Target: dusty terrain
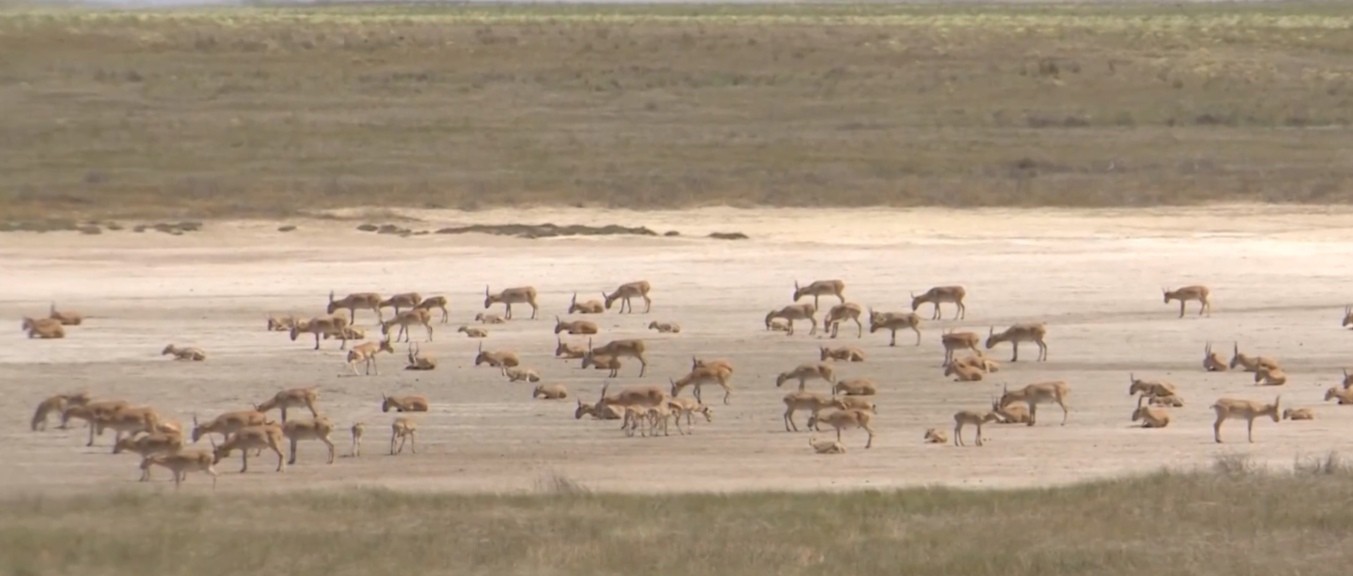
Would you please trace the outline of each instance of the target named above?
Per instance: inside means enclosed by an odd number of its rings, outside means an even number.
[[[100,236],[18,233],[0,235],[1,315],[15,323],[0,339],[0,460],[0,490],[7,494],[166,489],[166,473],[152,486],[137,486],[136,457],[108,455],[111,433],[86,449],[83,429],[34,433],[27,429],[33,406],[48,394],[76,388],[156,406],[183,421],[249,406],[284,387],[319,385],[323,410],[343,427],[360,420],[369,427],[364,456],[324,465],[322,445],[302,444],[299,464],[277,475],[266,456],[238,475],[238,456],[223,464],[218,490],[282,490],[320,486],[386,486],[411,489],[516,491],[562,476],[589,488],[626,491],[795,490],[934,484],[989,487],[1061,483],[1129,472],[1209,463],[1216,454],[1242,453],[1275,465],[1340,448],[1353,428],[1353,414],[1320,399],[1346,364],[1353,332],[1338,326],[1353,274],[1351,211],[1237,206],[1179,211],[707,210],[645,213],[550,210],[421,213],[428,227],[481,222],[621,223],[682,232],[684,237],[525,240],[472,235],[399,238],[356,232],[355,221],[304,221],[294,233],[278,234],[275,222],[214,223],[192,235],[109,233]],[[648,378],[631,361],[612,386],[662,382],[685,372],[691,355],[730,357],[737,365],[731,406],[718,405],[717,387],[705,391],[716,403],[714,423],[698,423],[691,436],[625,438],[614,423],[573,419],[574,401],[532,401],[528,384],[509,384],[492,369],[471,366],[477,343],[453,332],[482,309],[483,288],[533,284],[540,290],[540,317],[493,327],[486,347],[517,349],[530,364],[586,401],[596,400],[605,375],[554,359],[553,316],[564,313],[573,290],[586,298],[639,277],[653,284],[651,314],[603,314],[599,339],[645,336],[652,352]],[[853,326],[842,328],[840,342],[864,347],[868,361],[841,367],[841,374],[870,376],[882,383],[874,448],[865,451],[863,433],[847,432],[848,455],[825,458],[806,447],[807,433],[784,432],[774,374],[815,357],[822,338],[763,331],[765,311],[788,303],[794,281],[841,277],[849,300],[884,310],[907,309],[908,291],[961,282],[969,291],[967,320],[927,321],[919,348],[907,333],[890,349],[884,332],[856,339]],[[452,299],[452,319],[421,347],[444,363],[433,373],[403,372],[401,357],[382,357],[380,376],[350,377],[334,340],[313,352],[310,342],[263,330],[268,313],[322,314],[328,290],[441,293]],[[1070,422],[1063,428],[1053,407],[1036,427],[990,426],[985,449],[922,445],[924,428],[950,425],[952,411],[987,406],[1004,381],[1012,385],[1062,378],[1072,385]],[[1034,319],[1049,323],[1049,361],[1034,364],[1035,347],[984,383],[954,383],[941,378],[939,333],[950,326],[979,330]],[[1279,392],[1287,406],[1316,406],[1314,422],[1256,422],[1256,444],[1244,444],[1244,424],[1228,423],[1223,447],[1212,443],[1210,403],[1221,395],[1271,400]],[[1188,403],[1165,431],[1131,429],[1128,372],[1177,382]],[[1289,367],[1290,383],[1280,388],[1255,388],[1248,374],[1205,374],[1200,367],[1202,346],[1208,341],[1277,357]],[[390,415],[379,413],[380,392],[420,392],[433,398],[434,410],[422,416],[418,455],[386,456]],[[26,340],[16,328],[21,315],[44,313],[50,300],[92,317],[61,341]],[[1213,316],[1176,318],[1178,305],[1161,303],[1161,286],[1198,282],[1213,287]],[[211,356],[206,363],[177,363],[157,354],[169,342],[203,347]],[[658,335],[643,328],[651,319],[680,321],[682,334]],[[752,240],[730,242],[691,237],[717,230],[746,232]],[[335,435],[341,456],[347,453],[347,432]],[[194,476],[184,489],[207,490],[207,484]],[[359,325],[373,326],[370,312],[358,312]],[[1005,344],[991,354],[1008,361]]]

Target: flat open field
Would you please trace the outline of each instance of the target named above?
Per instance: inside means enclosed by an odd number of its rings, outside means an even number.
[[[636,492],[840,489],[938,484],[969,487],[1041,486],[1169,467],[1209,465],[1218,454],[1241,453],[1279,467],[1342,447],[1353,430],[1353,411],[1320,401],[1349,359],[1352,332],[1339,326],[1353,273],[1351,211],[1238,206],[1178,211],[707,210],[647,213],[540,210],[436,213],[423,226],[489,222],[622,223],[683,232],[681,237],[526,240],[473,235],[396,237],[355,232],[351,221],[305,221],[290,235],[265,222],[220,222],[191,235],[108,233],[100,236],[12,233],[0,245],[0,277],[7,278],[0,314],[16,324],[0,334],[0,411],[10,423],[0,428],[0,494],[169,490],[163,471],[152,485],[139,485],[136,457],[108,454],[111,434],[86,449],[82,429],[33,433],[26,427],[34,405],[48,394],[77,388],[154,405],[181,420],[247,407],[286,387],[319,385],[322,410],[343,427],[362,420],[369,429],[364,455],[325,465],[319,444],[302,444],[299,464],[277,475],[266,457],[238,475],[238,457],[222,464],[218,492],[251,492],[323,487],[382,486],[403,489],[503,491],[533,490],[560,477],[594,490]],[[737,363],[731,405],[711,388],[715,419],[686,436],[626,438],[615,423],[573,419],[574,401],[532,401],[530,384],[509,384],[491,368],[471,366],[477,343],[453,331],[482,309],[483,288],[533,284],[540,290],[540,316],[493,327],[485,347],[515,349],[549,381],[565,383],[578,398],[595,401],[605,374],[554,359],[553,322],[576,289],[585,298],[639,277],[653,283],[651,314],[600,315],[598,343],[621,337],[646,337],[651,357],[646,379],[630,361],[612,386],[665,382],[689,369],[691,355],[727,357]],[[908,291],[961,282],[969,291],[967,320],[927,321],[920,347],[904,332],[893,349],[882,332],[857,339],[853,326],[844,327],[836,343],[861,346],[868,361],[839,367],[841,376],[870,376],[881,384],[875,446],[865,451],[863,433],[847,432],[848,455],[815,456],[805,443],[809,434],[784,432],[774,374],[816,357],[822,336],[772,334],[761,327],[764,313],[789,302],[794,281],[841,277],[849,300],[883,310],[908,309]],[[402,357],[382,357],[380,376],[349,376],[334,340],[321,349],[263,329],[267,313],[322,314],[329,290],[446,294],[452,301],[452,318],[421,349],[442,359],[435,373],[401,372]],[[1037,364],[1032,346],[985,383],[954,383],[941,378],[939,333],[948,327],[979,330],[1037,319],[1048,323],[1049,361]],[[954,410],[986,408],[1001,388],[1052,379],[1070,382],[1070,421],[1063,428],[1059,409],[1044,407],[1038,426],[989,426],[985,448],[922,445],[924,428],[950,426]],[[1315,422],[1256,422],[1256,444],[1244,444],[1244,424],[1227,423],[1224,446],[1212,443],[1210,403],[1221,395],[1270,400],[1279,393],[1285,406],[1315,406]],[[1187,401],[1166,430],[1131,429],[1128,373],[1174,380]],[[1207,374],[1199,365],[1207,341],[1281,359],[1291,376],[1286,386],[1259,388],[1243,373]],[[380,393],[426,393],[435,405],[421,418],[418,454],[384,455],[391,415],[379,413]],[[16,330],[20,315],[44,313],[50,300],[92,316],[62,341],[27,340]],[[1161,286],[1197,282],[1213,287],[1213,316],[1176,318],[1178,306],[1161,303]],[[205,363],[179,363],[157,354],[169,342],[204,347],[211,357]],[[644,330],[650,320],[679,321],[682,333],[662,336]],[[751,240],[721,241],[692,237],[713,230],[742,230]],[[183,490],[207,492],[210,484],[195,475]],[[359,325],[373,326],[370,312],[358,312]],[[337,435],[341,455],[347,452],[346,433]],[[1009,347],[991,353],[1008,361]]]
[[[1344,3],[985,5],[630,6],[353,6],[117,12],[0,8],[0,99],[7,113],[0,137],[0,222],[54,218],[282,216],[320,207],[389,206],[444,209],[570,204],[631,208],[679,208],[726,204],[740,206],[1144,206],[1222,201],[1326,204],[1352,201],[1353,18]]]

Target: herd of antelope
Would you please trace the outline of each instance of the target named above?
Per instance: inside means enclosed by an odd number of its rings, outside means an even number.
[[[150,406],[134,405],[125,399],[95,398],[82,390],[57,394],[40,401],[30,424],[33,431],[45,430],[50,415],[58,416],[62,430],[74,419],[86,422],[90,447],[107,429],[113,429],[112,452],[141,455],[140,480],[149,480],[154,465],[172,471],[176,487],[193,471],[217,477],[216,465],[239,450],[242,473],[248,471],[249,457],[268,450],[277,456],[276,472],[296,463],[298,442],[315,441],[326,445],[328,464],[335,462],[334,423],[320,411],[318,387],[283,389],[260,403],[201,422],[195,414],[190,431]],[[408,292],[384,298],[375,293],[352,293],[339,300],[331,290],[325,314],[306,318],[296,315],[268,317],[267,330],[288,333],[292,341],[310,334],[318,351],[322,340],[337,339],[353,374],[380,374],[375,360],[382,353],[395,354],[394,342],[407,341],[407,370],[436,371],[438,360],[422,352],[411,336],[420,326],[427,342],[433,341],[435,324],[449,324],[448,298]],[[785,431],[798,432],[795,413],[808,412],[807,429],[820,432],[824,424],[835,431],[835,441],[809,437],[809,447],[818,454],[843,454],[842,432],[857,429],[866,433],[865,449],[873,445],[879,384],[868,377],[837,378],[839,365],[868,362],[864,349],[848,346],[817,346],[817,355],[775,375],[775,387],[797,381],[797,389],[783,396]],[[663,385],[628,386],[612,392],[607,381],[595,403],[577,399],[573,418],[618,421],[624,436],[668,436],[674,426],[680,436],[691,433],[698,418],[712,424],[714,409],[703,402],[702,385],[715,385],[723,390],[722,404],[730,404],[734,366],[732,360],[692,357],[689,371]],[[898,330],[913,331],[920,346],[923,320],[918,311],[927,304],[934,306],[928,320],[943,319],[941,304],[954,306],[954,320],[967,318],[963,286],[938,286],[911,296],[911,311],[881,312],[846,300],[843,280],[822,280],[803,286],[795,282],[791,303],[765,314],[763,327],[793,336],[796,322],[807,322],[810,335],[816,335],[821,297],[837,299],[822,318],[823,338],[837,339],[841,323],[855,323],[858,337],[885,331],[893,348]],[[478,326],[462,325],[457,332],[480,340],[472,365],[494,367],[507,381],[533,383],[532,399],[559,401],[571,397],[565,385],[543,382],[540,370],[523,365],[516,350],[483,348],[491,327],[514,320],[512,305],[529,306],[534,320],[539,310],[536,288],[527,285],[493,292],[486,286],[482,309],[475,317]],[[985,340],[976,332],[946,330],[941,334],[943,375],[960,382],[982,381],[1001,368],[986,352],[1005,342],[1011,345],[1010,362],[1018,362],[1021,342],[1038,347],[1037,362],[1048,361],[1047,325],[1023,322],[997,332],[992,325]],[[1038,407],[1047,403],[1062,408],[1061,426],[1069,421],[1069,383],[1057,380],[1004,389],[988,408],[957,410],[953,415],[952,443],[964,447],[963,428],[974,427],[976,446],[984,445],[983,424],[1036,424]],[[648,346],[642,338],[613,339],[597,347],[592,339],[602,331],[595,321],[555,317],[555,357],[617,377],[626,361],[638,362],[638,377],[645,377],[649,367]],[[1150,429],[1170,425],[1170,409],[1184,407],[1184,396],[1172,382],[1139,379],[1130,372],[1128,395],[1137,399],[1130,420]],[[1308,420],[1315,418],[1310,408],[1280,408],[1280,396],[1271,403],[1222,396],[1212,404],[1214,441],[1221,444],[1221,427],[1226,420],[1245,420],[1250,443],[1255,419]],[[1209,372],[1252,372],[1255,385],[1282,386],[1288,381],[1280,363],[1271,357],[1245,355],[1235,344],[1229,361],[1206,343],[1202,368]],[[428,413],[431,403],[425,395],[382,396],[380,410],[398,413],[391,423],[389,454],[401,454],[406,444],[416,454],[417,413]],[[643,300],[645,315],[653,309],[648,281],[626,282],[600,299],[579,302],[574,292],[566,313],[593,316],[618,307],[619,314],[634,314],[633,300]],[[23,329],[30,338],[64,338],[64,326],[81,326],[81,314],[57,311],[54,303],[47,318],[23,318]],[[1203,285],[1164,290],[1164,303],[1179,302],[1181,319],[1188,301],[1198,302],[1200,315],[1211,314],[1210,290]],[[382,338],[348,347],[348,342],[366,340],[367,332],[355,325],[358,310],[374,312]],[[1327,389],[1324,400],[1353,405],[1353,375],[1344,370],[1342,385]],[[169,345],[161,352],[178,360],[205,361],[208,355],[199,348]],[[349,457],[359,457],[365,424],[351,424]],[[946,444],[952,440],[944,428],[928,428],[922,437],[925,443]],[[680,334],[678,323],[653,320],[646,327],[660,334]],[[830,393],[808,392],[809,382],[825,383]],[[288,409],[306,409],[311,417],[288,419]],[[1342,326],[1353,327],[1353,308],[1345,308]],[[206,436],[211,450],[188,448]],[[586,344],[564,341],[563,336],[587,336]],[[503,315],[488,312],[501,303]],[[382,311],[395,309],[389,320]]]

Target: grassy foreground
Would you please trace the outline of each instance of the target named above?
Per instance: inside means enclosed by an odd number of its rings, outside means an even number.
[[[1134,206],[1228,200],[1325,203],[1353,201],[1353,130],[1353,11],[1330,4],[1011,6],[349,6],[120,12],[21,8],[0,9],[0,95],[6,118],[0,136],[0,221],[50,217],[164,217],[279,216],[317,207],[388,205],[471,209],[489,205],[572,204],[656,209],[704,205],[989,205]]]
[[[939,489],[823,494],[684,495],[595,495],[565,483],[540,495],[500,496],[417,494],[368,490],[257,496],[128,493],[94,497],[7,499],[0,520],[0,573],[18,575],[222,574],[355,575],[378,574],[713,574],[724,575],[805,574],[1122,575],[1157,574],[1224,575],[1346,574],[1353,517],[1353,477],[1344,471],[1280,474],[1167,473],[1067,487],[1005,492],[973,492]]]

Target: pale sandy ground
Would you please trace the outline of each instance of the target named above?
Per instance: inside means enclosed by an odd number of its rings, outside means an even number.
[[[153,485],[138,485],[135,456],[109,454],[111,434],[84,448],[84,430],[29,432],[28,423],[34,404],[53,392],[76,389],[152,404],[182,420],[243,408],[285,387],[319,385],[323,409],[344,428],[334,439],[346,455],[348,424],[359,419],[370,427],[363,457],[324,465],[321,444],[302,444],[300,463],[277,475],[266,456],[240,476],[238,456],[221,464],[220,491],[375,485],[412,489],[530,491],[555,474],[596,489],[634,491],[857,488],[931,484],[990,487],[1050,484],[1167,467],[1207,466],[1217,454],[1242,453],[1283,469],[1299,458],[1344,450],[1353,427],[1353,410],[1320,401],[1347,364],[1353,332],[1339,327],[1344,304],[1353,300],[1353,214],[1347,210],[1240,206],[1205,210],[1067,212],[712,209],[692,212],[644,213],[547,210],[425,214],[416,229],[471,222],[620,223],[683,231],[684,238],[604,238],[524,240],[476,236],[394,237],[355,232],[355,221],[305,221],[297,233],[277,234],[275,222],[215,223],[198,234],[0,234],[0,315],[14,322],[0,340],[0,462],[0,494],[168,489],[163,471]],[[632,361],[614,385],[662,382],[687,370],[691,354],[730,357],[737,365],[733,401],[688,437],[625,438],[614,423],[573,419],[574,402],[531,401],[528,384],[507,384],[493,369],[471,367],[476,343],[452,331],[482,309],[482,287],[533,284],[540,290],[541,318],[492,328],[489,347],[518,349],[527,363],[591,402],[604,384],[598,373],[554,359],[553,315],[563,313],[573,289],[592,299],[604,288],[642,277],[652,282],[653,313],[601,316],[602,339],[646,336],[652,355],[649,377],[641,380]],[[862,432],[847,433],[850,453],[832,458],[812,454],[803,433],[785,433],[773,374],[816,356],[819,337],[763,332],[764,312],[789,302],[794,279],[842,278],[850,300],[890,311],[909,306],[908,291],[961,282],[970,291],[967,321],[928,322],[919,348],[904,334],[892,350],[882,332],[857,340],[852,326],[840,340],[865,348],[869,361],[840,368],[844,376],[867,375],[882,382],[875,445],[866,451]],[[322,313],[328,290],[447,294],[454,316],[422,349],[443,359],[433,373],[401,372],[402,357],[382,357],[379,377],[344,377],[343,355],[331,341],[320,351],[263,328],[268,312]],[[1017,384],[1063,378],[1072,386],[1070,423],[1059,427],[1060,411],[1051,407],[1037,427],[990,426],[985,449],[922,445],[924,428],[949,425],[955,409],[986,407],[1003,383]],[[985,330],[1031,319],[1049,323],[1050,361],[1009,364],[988,383],[954,383],[941,378],[939,332],[947,326]],[[1222,395],[1271,400],[1277,392],[1289,406],[1317,406],[1316,422],[1256,423],[1257,443],[1245,445],[1243,424],[1228,424],[1223,447],[1211,442],[1212,401]],[[1128,372],[1176,381],[1188,401],[1165,431],[1133,429],[1129,423]],[[1206,374],[1199,364],[1207,340],[1277,357],[1289,367],[1291,382],[1280,389],[1254,387],[1248,374]],[[390,415],[379,413],[380,392],[425,393],[436,405],[422,420],[418,455],[386,456]],[[20,315],[43,313],[50,299],[94,317],[60,341],[26,340],[18,330]],[[1176,319],[1177,307],[1161,303],[1161,286],[1195,282],[1213,286],[1213,317]],[[157,354],[168,342],[205,347],[212,357],[205,363],[177,363]],[[713,230],[746,232],[754,239],[733,243],[692,237]],[[652,319],[679,321],[681,335],[656,335],[643,328]],[[208,483],[194,476],[184,489],[207,490]],[[361,312],[358,324],[373,325],[371,313]],[[1009,346],[992,353],[1008,361]]]

